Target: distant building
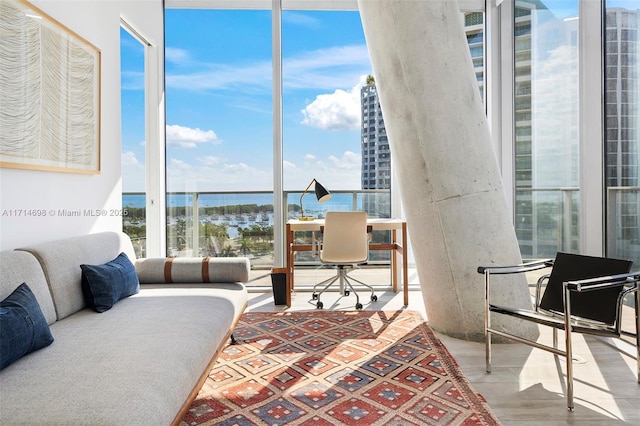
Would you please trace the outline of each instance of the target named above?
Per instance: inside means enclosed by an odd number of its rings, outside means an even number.
[[[391,189],[391,162],[389,145],[375,82],[372,76],[368,76],[366,85],[361,88],[361,144],[362,162],[361,183],[362,189]]]
[[[606,156],[605,175],[607,190],[607,214],[614,219],[611,223],[618,224],[608,230],[608,251],[613,254],[636,259],[640,257],[640,196],[637,189],[640,184],[640,177],[638,173],[640,162],[640,102],[638,98],[638,77],[640,73],[640,10],[627,10],[619,8],[608,8],[606,15],[605,60],[605,148]]]
[[[639,167],[640,113],[638,106],[638,88],[637,84],[640,61],[639,53],[640,49],[640,12],[616,8],[608,8],[606,15],[605,61],[606,97],[606,128],[607,154],[606,175],[607,185],[612,187],[631,186],[639,186],[638,165]]]

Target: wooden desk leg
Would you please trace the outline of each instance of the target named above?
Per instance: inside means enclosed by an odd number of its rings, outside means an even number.
[[[408,262],[407,249],[408,245],[407,234],[406,222],[402,222],[402,240],[403,274],[403,286],[404,302],[404,306],[407,307],[409,302],[408,289]]]
[[[286,306],[291,308],[291,295],[293,288],[293,254],[292,250],[293,240],[293,233],[291,230],[290,224],[286,224],[286,260],[285,258],[286,266]]]
[[[391,257],[392,257],[391,261],[392,281],[392,290],[395,294],[398,290],[398,285],[397,280],[398,282],[397,259],[397,255],[396,251],[397,249],[397,245],[396,230],[393,228],[391,232],[392,236],[392,244],[394,248],[391,252]]]

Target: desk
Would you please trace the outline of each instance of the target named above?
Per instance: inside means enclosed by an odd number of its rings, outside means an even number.
[[[392,285],[393,292],[398,292],[398,280],[397,257],[398,252],[402,257],[402,270],[404,301],[404,306],[408,306],[408,278],[407,255],[407,238],[406,221],[398,219],[387,219],[369,218],[366,223],[374,230],[391,230],[391,243],[373,243],[369,244],[369,250],[386,250],[391,251]],[[291,306],[291,292],[295,289],[294,282],[294,255],[296,251],[309,251],[313,250],[312,244],[299,244],[295,243],[295,232],[306,231],[319,231],[324,224],[324,220],[320,219],[311,221],[290,220],[286,224],[286,287],[287,291],[286,302],[286,306]],[[399,229],[402,234],[401,244],[397,239],[397,232]]]

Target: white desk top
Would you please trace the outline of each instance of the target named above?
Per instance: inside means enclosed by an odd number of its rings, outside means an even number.
[[[400,219],[390,218],[367,218],[367,224],[372,226],[372,229],[377,230],[382,230],[401,229],[403,225],[406,221]],[[287,222],[293,231],[310,231],[319,230],[325,223],[324,219],[317,219],[310,221],[303,221],[295,219]]]

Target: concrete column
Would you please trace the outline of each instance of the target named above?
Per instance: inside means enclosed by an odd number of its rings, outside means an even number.
[[[484,279],[476,271],[478,265],[514,265],[521,262],[515,231],[508,212],[497,162],[493,152],[490,132],[477,85],[463,28],[463,17],[455,0],[358,0],[359,8],[390,145],[393,164],[399,183],[429,323],[435,330],[454,337],[470,340],[482,340],[484,328]],[[493,296],[494,303],[531,308],[529,293],[524,277],[499,280]],[[509,328],[531,338],[537,336],[537,327],[527,324],[509,319]]]

